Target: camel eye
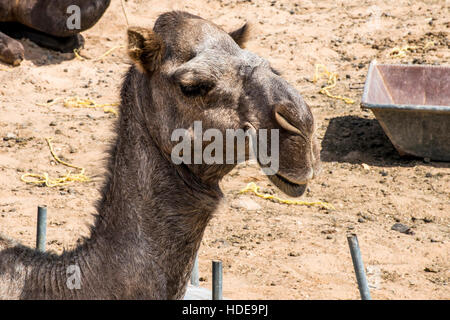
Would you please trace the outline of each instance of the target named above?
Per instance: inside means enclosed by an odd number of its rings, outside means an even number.
[[[185,85],[187,84],[180,84],[180,88],[182,92],[184,95],[189,97],[202,96],[206,95],[214,86],[214,83],[208,82],[203,82],[201,83]]]

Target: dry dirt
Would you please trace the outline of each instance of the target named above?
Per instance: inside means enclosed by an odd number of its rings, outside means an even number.
[[[312,109],[317,121],[322,150],[323,172],[309,187],[302,199],[328,201],[337,208],[333,211],[312,207],[278,204],[238,192],[249,182],[256,182],[267,191],[283,197],[251,163],[239,166],[222,183],[227,202],[210,223],[200,249],[201,286],[209,288],[211,284],[210,265],[212,259],[222,259],[224,263],[224,296],[237,299],[359,299],[346,238],[347,232],[355,232],[358,236],[374,299],[450,299],[450,163],[399,157],[370,111],[360,110],[361,93],[369,62],[374,58],[381,62],[448,64],[450,59],[449,40],[449,1],[287,1],[242,0],[238,1],[160,1],[130,0],[125,3],[131,25],[151,26],[158,14],[171,9],[183,9],[212,20],[230,31],[248,20],[254,27],[247,48],[267,58],[301,93]],[[71,109],[58,104],[47,107],[35,105],[60,97],[90,97],[100,103],[117,102],[122,77],[129,65],[124,48],[117,49],[101,61],[75,59],[72,54],[61,54],[40,48],[24,39],[26,59],[20,67],[0,73],[0,232],[34,247],[37,204],[48,204],[48,248],[59,252],[74,245],[81,235],[87,235],[104,170],[105,150],[113,134],[112,126],[116,118],[100,109]],[[126,25],[119,1],[115,0],[99,23],[84,34],[86,44],[82,54],[94,59],[112,47],[125,44]],[[44,139],[53,136],[56,153],[75,164],[85,167],[93,182],[58,188],[48,188],[24,184],[19,177],[26,172],[48,172],[52,176],[65,173],[66,168],[53,162]],[[353,105],[317,93],[323,83],[312,83],[315,63],[322,63],[340,75],[335,93],[356,99]],[[390,56],[391,48],[413,44],[419,48],[400,59]],[[247,210],[235,205],[239,199],[261,205],[260,210]],[[415,234],[404,234],[390,229],[397,222],[408,225]]]

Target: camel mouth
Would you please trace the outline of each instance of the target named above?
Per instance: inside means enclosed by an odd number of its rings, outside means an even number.
[[[268,175],[269,180],[273,182],[281,191],[289,196],[294,197],[298,197],[304,194],[305,190],[306,192],[307,183],[296,183],[279,174],[276,174],[272,175]]]
[[[268,174],[265,172],[270,181],[274,183],[281,191],[289,196],[294,197],[298,197],[304,194],[307,186],[307,182],[295,182],[282,175],[271,170],[274,173]],[[245,130],[248,131],[255,136],[257,131],[255,127],[248,121],[245,126]],[[256,156],[257,161],[260,167],[264,167],[261,164],[260,159]]]

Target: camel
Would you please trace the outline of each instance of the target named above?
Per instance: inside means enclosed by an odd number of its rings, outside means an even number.
[[[56,1],[48,0],[23,0],[19,1],[7,0],[0,0],[0,60],[4,62],[15,66],[19,65],[24,58],[24,49],[22,44],[16,40],[25,37],[43,47],[63,52],[70,52],[84,44],[84,40],[79,33],[92,27],[102,16],[110,4],[110,0],[60,0]],[[72,15],[78,12],[71,10],[76,6],[80,11],[79,19],[80,25],[76,25],[72,26]]]
[[[171,152],[177,142],[171,140],[171,133],[178,128],[189,129],[195,121],[202,121],[204,129],[214,128],[223,133],[228,129],[258,130],[262,128],[279,130],[279,171],[268,178],[281,190],[289,195],[298,196],[304,192],[305,186],[320,170],[319,152],[312,112],[299,93],[273,69],[268,61],[243,48],[248,32],[248,24],[229,34],[214,23],[183,11],[170,11],[159,16],[152,29],[133,27],[128,28],[128,53],[132,63],[124,78],[121,90],[121,102],[115,141],[110,148],[107,174],[89,237],[82,240],[75,249],[64,252],[60,255],[49,252],[43,253],[0,236],[0,298],[17,299],[180,299],[184,296],[195,258],[207,225],[223,198],[219,183],[237,164],[204,163],[196,164],[182,163],[178,165],[172,161]],[[79,270],[78,284],[73,281],[74,270]]]

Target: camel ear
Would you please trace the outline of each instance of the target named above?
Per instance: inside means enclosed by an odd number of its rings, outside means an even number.
[[[133,61],[138,67],[142,71],[150,72],[151,73],[158,69],[161,64],[162,57],[164,53],[164,43],[160,36],[149,29],[136,27],[132,27],[128,29],[128,54]]]
[[[245,23],[242,27],[234,31],[229,33],[229,34],[240,47],[243,48],[245,47],[245,43],[248,39],[249,35],[250,27],[248,23]]]

